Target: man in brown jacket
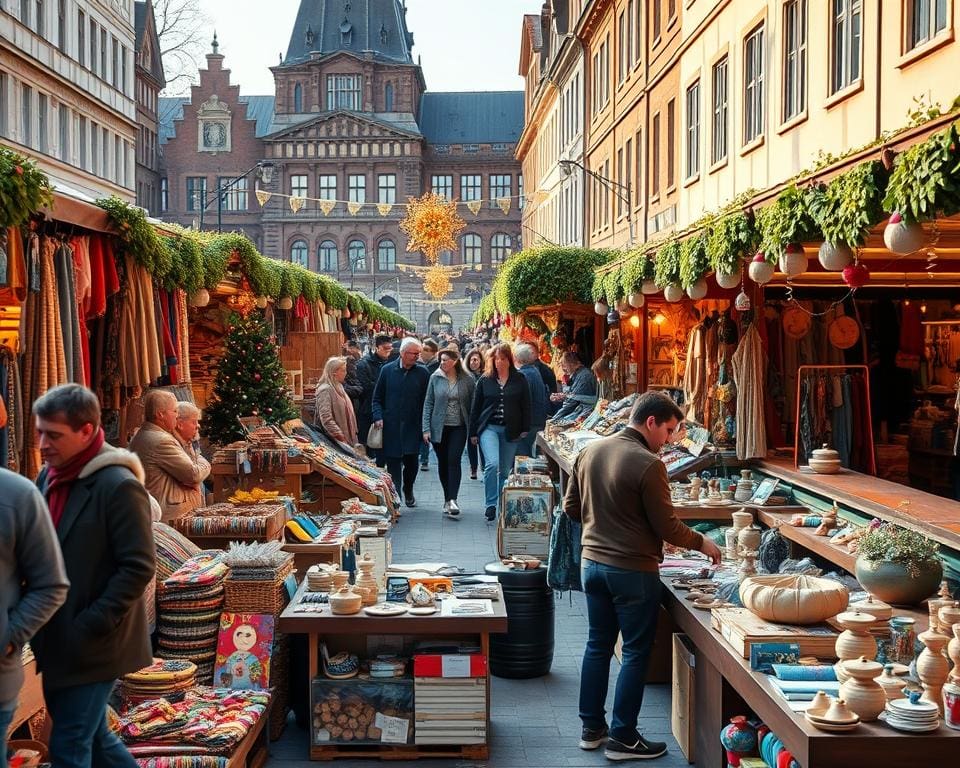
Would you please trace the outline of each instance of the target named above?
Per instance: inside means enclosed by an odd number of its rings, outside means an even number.
[[[657,758],[666,752],[666,743],[645,740],[637,729],[649,656],[655,634],[661,594],[659,571],[663,542],[701,551],[718,564],[721,558],[719,547],[681,522],[674,513],[666,470],[656,453],[671,439],[683,414],[674,402],[661,392],[648,392],[639,397],[631,412],[630,425],[616,436],[592,442],[577,457],[564,500],[564,513],[582,523],[582,582],[587,602],[589,634],[582,664],[579,709],[583,726],[579,747],[595,750],[606,740],[605,756],[612,760]],[[623,636],[622,663],[616,686],[611,724],[608,733],[605,712],[609,666],[619,632]]]

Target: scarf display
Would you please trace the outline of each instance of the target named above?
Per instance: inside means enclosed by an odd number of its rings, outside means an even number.
[[[736,451],[738,459],[762,458],[766,456],[767,446],[764,415],[765,359],[761,338],[755,324],[751,324],[742,337],[739,345],[731,360],[733,379],[737,389],[736,408]]]
[[[47,471],[45,495],[54,526],[58,527],[67,503],[72,486],[85,466],[95,457],[104,444],[105,436],[102,428],[98,428],[91,444],[61,467],[50,466]]]

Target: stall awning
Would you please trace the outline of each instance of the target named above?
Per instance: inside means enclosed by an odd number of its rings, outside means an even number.
[[[54,190],[54,201],[52,206],[41,210],[43,215],[60,222],[76,225],[91,230],[107,233],[113,232],[109,219],[105,211],[96,205],[94,198],[66,184],[51,177],[50,181]]]

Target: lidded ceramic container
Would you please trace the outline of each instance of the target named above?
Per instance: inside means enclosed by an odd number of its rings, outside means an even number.
[[[849,708],[858,715],[862,721],[872,721],[877,719],[880,713],[884,711],[887,700],[884,690],[875,680],[879,675],[883,668],[881,664],[862,656],[857,660],[844,662],[844,667],[849,677],[840,687],[840,697],[846,701]]]
[[[868,594],[868,597],[864,600],[854,603],[849,606],[850,611],[864,613],[872,615],[878,621],[888,621],[892,615],[892,607],[888,604],[873,597],[873,595]]]
[[[809,466],[814,472],[822,474],[834,474],[839,472],[842,467],[839,453],[835,450],[829,448],[825,443],[822,448],[813,450],[811,457],[808,462]]]
[[[893,674],[893,664],[886,664],[883,668],[883,674],[875,678],[875,682],[883,689],[887,701],[905,698],[903,691],[907,684],[907,680]]]
[[[362,595],[354,592],[351,586],[344,586],[335,593],[331,594],[329,598],[332,613],[338,615],[348,615],[357,613],[361,610],[362,604]]]

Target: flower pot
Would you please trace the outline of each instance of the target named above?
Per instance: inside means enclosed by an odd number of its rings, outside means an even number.
[[[293,302],[291,297],[285,296],[280,299],[278,305],[279,309],[284,310],[288,310],[292,309]]]
[[[885,227],[883,235],[884,242],[887,249],[896,254],[905,255],[915,252],[923,246],[927,238],[922,226],[918,223],[906,223],[898,213],[894,213]]]
[[[739,284],[742,277],[739,272],[731,273],[725,273],[719,271],[715,273],[715,278],[717,283],[721,288],[728,289],[736,288]]]
[[[779,268],[781,272],[789,277],[795,277],[807,271],[809,261],[802,246],[795,244],[787,245],[786,251],[779,257]]]
[[[604,316],[608,314],[609,308],[605,302],[601,301],[597,301],[594,306],[594,310],[597,315]]]
[[[205,288],[201,288],[190,297],[190,305],[194,307],[203,307],[208,305],[210,301],[210,292]]]
[[[936,591],[942,577],[942,563],[938,560],[931,560],[918,564],[919,572],[916,577],[911,576],[904,565],[889,561],[873,561],[858,557],[856,561],[855,576],[867,592],[890,604],[899,605],[917,605]]]
[[[664,298],[669,302],[674,303],[682,300],[684,296],[683,289],[678,285],[672,284],[666,286],[664,289]]]
[[[698,300],[702,299],[706,296],[708,289],[706,278],[701,278],[691,286],[687,287],[686,292],[689,297],[694,300]]]
[[[775,272],[775,267],[767,262],[765,256],[762,252],[758,252],[754,257],[749,266],[748,271],[751,280],[758,284],[764,284],[769,282],[772,278]]]
[[[841,271],[854,261],[854,253],[845,243],[838,243],[824,242],[820,247],[818,254],[818,258],[823,268],[829,271]]]
[[[645,295],[654,295],[660,292],[660,288],[656,284],[654,280],[643,280],[641,286],[641,292]]]
[[[634,308],[642,308],[644,305],[646,300],[645,297],[641,291],[637,291],[630,294],[628,301],[629,305]]]

